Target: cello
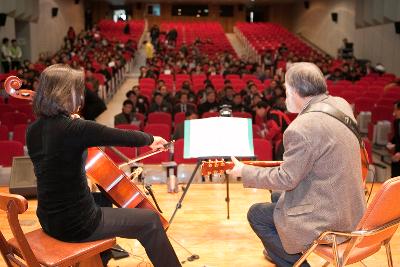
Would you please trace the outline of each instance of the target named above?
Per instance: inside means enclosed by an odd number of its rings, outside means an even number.
[[[144,158],[164,151],[169,148],[152,150],[128,162],[118,166],[98,147],[90,147],[88,151],[87,161],[85,166],[86,174],[113,202],[116,206],[124,208],[143,208],[150,209],[157,213],[165,230],[169,227],[169,223],[160,212],[159,212],[145,195],[120,168],[122,166],[129,165]],[[33,100],[35,93],[34,91],[26,89],[21,89],[22,83],[18,77],[14,76],[9,76],[4,83],[4,87],[7,93],[12,97],[27,100]]]

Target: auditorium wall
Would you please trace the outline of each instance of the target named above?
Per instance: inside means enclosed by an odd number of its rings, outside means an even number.
[[[245,21],[245,8],[241,11],[239,10],[238,5],[234,6],[234,17],[219,17],[219,5],[209,4],[209,13],[207,17],[202,17],[198,18],[196,17],[174,16],[171,15],[171,11],[172,5],[169,3],[165,3],[161,5],[161,15],[160,17],[143,14],[148,21],[149,25],[156,24],[160,24],[161,20],[176,21],[184,21],[188,22],[205,21],[219,21],[223,27],[226,32],[233,32],[233,27],[237,21]]]
[[[39,18],[37,23],[30,23],[31,45],[31,60],[37,60],[40,53],[45,52],[54,53],[60,49],[63,43],[63,39],[66,35],[67,31],[70,26],[74,28],[76,33],[79,33],[84,27],[84,8],[81,0],[79,4],[75,4],[75,1],[55,0],[40,0],[39,5]],[[52,17],[52,8],[58,8],[58,16]]]
[[[313,0],[309,1],[310,5],[308,9],[305,8],[302,0],[295,4],[271,6],[270,11],[273,16],[270,16],[271,21],[281,23],[287,27],[293,32],[302,35],[316,45],[331,55],[336,57],[338,48],[342,45],[342,39],[345,38],[354,43],[355,54],[357,58],[370,59],[374,64],[380,62],[386,67],[387,71],[392,72],[400,76],[400,48],[400,35],[395,33],[394,24],[386,19],[382,21],[379,25],[373,26],[363,25],[356,28],[356,0]],[[331,16],[333,12],[338,13],[338,19],[337,23],[333,22]],[[369,4],[371,0],[357,0]],[[364,13],[368,10],[364,7]],[[386,1],[394,3],[397,1]]]
[[[143,3],[140,4],[132,4],[130,7],[132,11],[131,15],[133,19],[147,19],[148,25],[159,24],[163,21],[184,21],[188,22],[197,21],[219,21],[223,27],[226,32],[233,32],[233,27],[237,21],[245,21],[246,17],[245,8],[240,9],[238,4],[234,5],[234,17],[219,17],[219,5],[213,4],[208,4],[209,10],[209,15],[205,17],[201,17],[177,16],[172,16],[171,13],[172,3],[161,3],[160,6],[161,15],[159,16],[148,15],[146,11],[147,11],[147,4]],[[95,23],[101,19],[105,17],[110,17],[111,12],[110,12],[113,7],[106,3],[99,2],[95,4],[91,3],[91,7],[93,11],[93,18]]]
[[[2,41],[3,38],[9,38],[10,40],[15,38],[15,22],[14,18],[10,17],[7,17],[5,26],[0,27],[0,40]]]

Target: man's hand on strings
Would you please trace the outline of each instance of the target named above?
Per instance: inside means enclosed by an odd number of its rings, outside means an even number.
[[[154,140],[152,144],[151,143],[150,147],[152,150],[161,149],[166,150],[164,146],[164,145],[168,143],[166,140],[159,136],[154,136]]]
[[[226,172],[231,175],[235,177],[241,177],[242,175],[242,171],[244,164],[236,159],[233,155],[231,158],[231,159],[234,164],[234,168],[230,170],[227,170]]]

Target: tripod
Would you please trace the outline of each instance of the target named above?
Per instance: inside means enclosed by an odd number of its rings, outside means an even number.
[[[178,202],[176,205],[175,209],[169,221],[170,226],[172,222],[179,208],[180,209],[182,207],[182,203],[192,183],[196,173],[201,164],[202,160],[203,159],[199,158],[188,182],[183,192],[183,193]]]
[[[169,221],[170,226],[178,210],[182,207],[182,203],[192,183],[196,173],[197,173],[198,169],[202,163],[202,161],[206,159],[207,158],[198,158],[195,168],[192,173],[190,178],[184,190],[182,195],[177,203],[174,211]],[[229,178],[225,173],[226,177],[226,196],[225,200],[227,203],[227,219],[230,219],[230,204],[229,185]]]

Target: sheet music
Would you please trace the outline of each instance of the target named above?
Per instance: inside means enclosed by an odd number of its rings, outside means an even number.
[[[219,157],[227,157],[231,156],[250,157],[254,156],[253,138],[252,129],[252,123],[251,119],[245,118],[223,117],[214,117],[205,119],[189,120],[185,120],[184,153],[184,158]]]

